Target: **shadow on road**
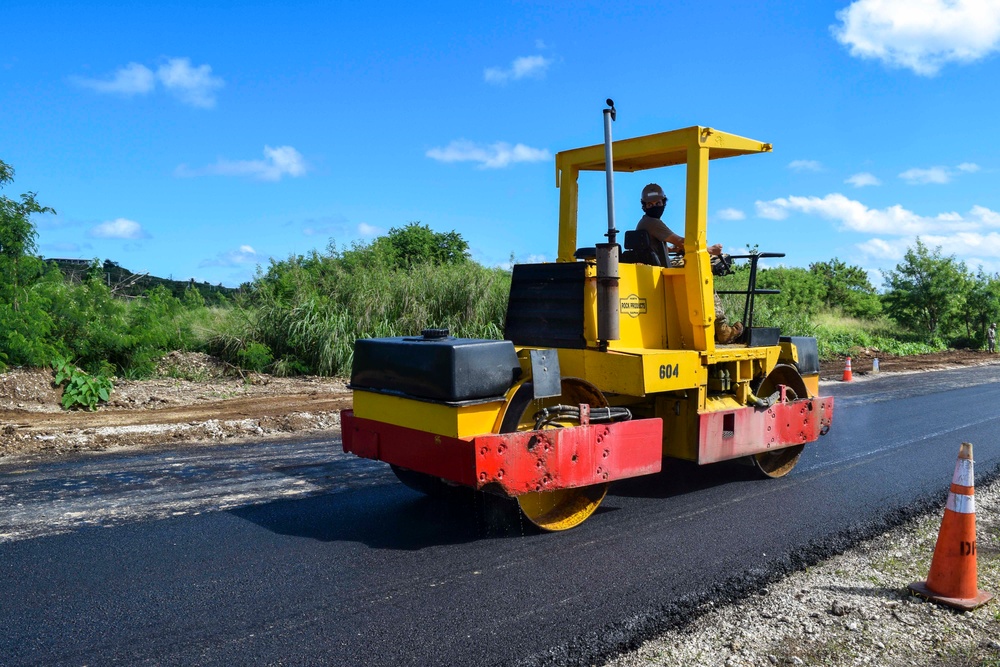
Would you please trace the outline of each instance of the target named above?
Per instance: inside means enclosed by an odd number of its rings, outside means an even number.
[[[686,461],[665,459],[661,472],[614,482],[609,490],[609,496],[645,498],[670,498],[732,483],[741,483],[760,480],[761,476],[752,465],[737,461],[731,461],[702,466]]]
[[[478,540],[536,534],[532,527],[522,524],[512,506],[502,500],[481,493],[457,492],[447,498],[429,498],[398,484],[285,501],[278,501],[230,510],[232,514],[278,534],[325,541],[348,541],[362,543],[372,548],[413,551],[433,546],[467,543]]]

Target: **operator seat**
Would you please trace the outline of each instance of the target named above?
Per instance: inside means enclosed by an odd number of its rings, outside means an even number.
[[[663,267],[669,266],[666,261],[664,244],[652,238],[646,230],[633,230],[624,232],[624,245],[625,251],[622,256],[622,261],[628,263],[640,263]]]

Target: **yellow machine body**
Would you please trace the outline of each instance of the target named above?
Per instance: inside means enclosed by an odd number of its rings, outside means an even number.
[[[355,382],[354,409],[344,413],[344,449],[364,457],[391,462],[403,482],[422,491],[427,478],[515,496],[525,517],[544,530],[562,530],[583,521],[600,504],[610,480],[656,472],[664,455],[702,463],[749,456],[766,476],[779,477],[792,469],[804,445],[826,432],[832,420],[833,399],[819,397],[818,358],[815,339],[746,336],[739,344],[718,345],[715,341],[714,277],[707,247],[708,174],[710,160],[771,152],[770,144],[700,126],[613,142],[613,170],[627,172],[666,167],[686,168],[683,265],[668,267],[622,261],[617,268],[616,339],[599,339],[598,322],[609,322],[599,297],[606,284],[593,255],[577,252],[578,177],[581,171],[605,171],[605,144],[558,152],[555,161],[560,204],[557,263],[515,266],[504,336],[515,345],[516,367],[504,394],[449,401],[409,395],[395,384],[399,369],[387,371],[384,386],[361,388]],[[538,392],[547,379],[535,355],[557,356],[555,394]],[[604,410],[606,424],[591,424],[591,416]],[[559,414],[547,420],[549,409]]]

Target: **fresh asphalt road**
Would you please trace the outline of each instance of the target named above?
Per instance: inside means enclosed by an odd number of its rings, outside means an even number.
[[[473,497],[451,504],[423,497],[398,484],[385,465],[346,457],[335,442],[298,441],[105,453],[55,461],[22,459],[0,464],[0,665],[232,665],[236,664],[339,665],[591,664],[683,618],[699,605],[750,591],[797,565],[814,560],[932,505],[942,506],[961,441],[974,442],[978,481],[1000,474],[1000,365],[826,385],[823,392],[837,396],[833,430],[807,448],[797,468],[786,479],[756,481],[745,467],[672,465],[659,475],[616,484],[596,515],[574,530],[559,534],[496,536]]]

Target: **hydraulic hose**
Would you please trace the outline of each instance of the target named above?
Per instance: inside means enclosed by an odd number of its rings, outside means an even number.
[[[562,405],[556,405],[542,409],[533,416],[535,420],[534,430],[539,430],[548,424],[561,419],[580,422],[580,410],[578,406]],[[590,408],[590,422],[605,422],[626,421],[632,418],[631,412],[627,408],[621,407]]]

